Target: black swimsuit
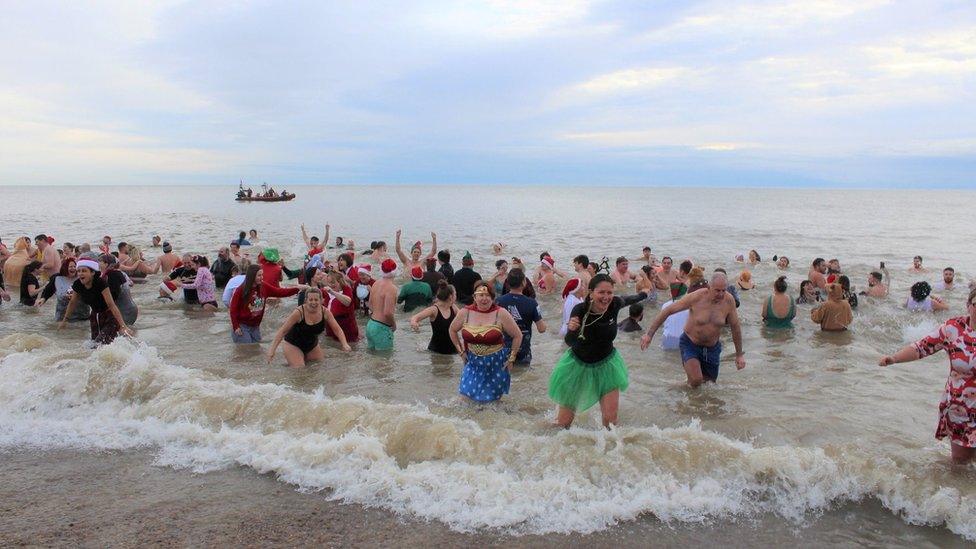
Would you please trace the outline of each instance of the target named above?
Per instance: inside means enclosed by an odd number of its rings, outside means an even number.
[[[449,355],[458,353],[453,343],[450,338],[449,328],[457,314],[452,307],[450,317],[444,318],[440,310],[435,307],[435,318],[430,321],[432,331],[431,338],[427,349],[436,353]]]
[[[322,319],[317,323],[313,325],[306,324],[304,310],[304,306],[300,307],[302,315],[301,321],[295,324],[284,337],[284,341],[299,348],[303,353],[307,354],[313,350],[318,344],[318,338],[325,328],[325,310],[322,311]]]

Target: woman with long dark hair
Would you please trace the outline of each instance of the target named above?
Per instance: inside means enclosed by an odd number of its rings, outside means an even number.
[[[616,424],[620,393],[628,388],[628,374],[626,365],[613,343],[617,334],[618,316],[621,309],[646,299],[647,294],[643,292],[632,296],[622,297],[614,296],[614,282],[610,276],[600,273],[592,278],[588,286],[588,293],[584,301],[573,308],[564,341],[570,346],[555,366],[549,381],[549,396],[559,405],[556,424],[567,429],[572,423],[576,413],[582,412],[599,402],[604,426]]]
[[[308,286],[303,285],[287,288],[265,284],[261,265],[250,265],[247,270],[243,284],[235,290],[230,304],[229,311],[232,327],[232,340],[236,343],[257,343],[261,341],[260,325],[263,319],[267,297],[288,297],[296,294]]]

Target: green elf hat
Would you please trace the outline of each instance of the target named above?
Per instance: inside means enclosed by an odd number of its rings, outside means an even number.
[[[262,251],[265,260],[272,263],[277,263],[281,258],[278,249],[274,248],[267,248]]]
[[[470,253],[467,249],[462,259],[462,264],[465,265],[473,265],[473,258]]]

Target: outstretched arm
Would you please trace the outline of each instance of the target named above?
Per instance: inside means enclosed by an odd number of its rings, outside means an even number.
[[[885,367],[894,364],[914,361],[921,358],[915,344],[909,344],[904,347],[892,355],[883,356],[879,361],[879,366]]]
[[[303,241],[305,242],[307,249],[311,249],[312,247],[309,236],[307,234],[306,228],[304,224],[301,225],[301,230]]]
[[[686,296],[666,307],[658,314],[649,326],[646,333],[641,339],[641,349],[646,350],[657,331],[668,317],[676,313],[690,308],[691,304],[696,298],[692,295],[686,295]]]
[[[419,331],[419,321],[429,319],[433,314],[437,312],[437,307],[432,305],[423,309],[423,310],[412,316],[410,319],[411,328],[415,331]]]

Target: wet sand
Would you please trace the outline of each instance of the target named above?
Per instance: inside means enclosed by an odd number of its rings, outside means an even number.
[[[328,501],[323,493],[301,493],[267,475],[259,475],[243,467],[200,475],[154,465],[151,451],[94,453],[67,450],[45,451],[18,450],[0,455],[0,546],[236,546],[479,546],[681,546],[721,543],[727,546],[754,546],[792,537],[798,546],[851,545],[868,545],[918,547],[968,546],[963,540],[941,529],[909,526],[872,501],[845,505],[803,525],[793,524],[773,516],[735,522],[719,521],[706,524],[664,524],[650,516],[590,535],[515,536],[499,532],[459,533],[442,524],[401,517],[386,511]]]

